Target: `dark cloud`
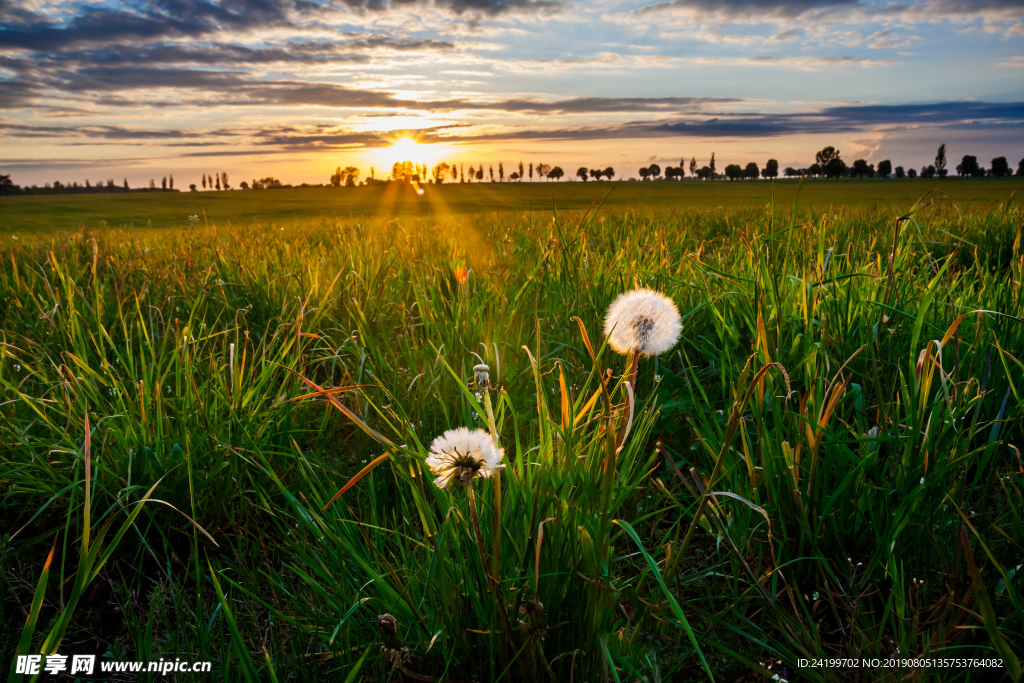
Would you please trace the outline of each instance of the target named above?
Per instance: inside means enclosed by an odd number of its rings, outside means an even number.
[[[218,3],[201,0],[157,0],[152,3],[124,2],[120,11],[98,8],[86,3],[75,6],[76,13],[64,22],[40,15],[14,23],[5,22],[0,29],[0,49],[16,49],[51,52],[88,45],[199,37],[217,31],[243,31],[248,29],[290,25],[287,16],[291,4],[285,0],[224,0]]]
[[[238,33],[256,29],[283,28],[302,29],[293,22],[293,16],[328,11],[331,7],[301,0],[174,0],[133,0],[121,4],[118,10],[96,6],[88,2],[71,3],[71,16],[60,19],[11,7],[0,9],[0,49],[52,53],[99,45],[132,45],[201,38],[224,32]],[[411,5],[439,7],[457,15],[468,14],[495,16],[514,11],[545,12],[561,6],[561,2],[554,0],[361,0],[342,0],[342,5],[355,12],[382,12]]]
[[[771,16],[783,18],[793,18],[812,10],[846,8],[862,5],[860,0],[669,0],[664,2],[660,2],[635,10],[640,13],[653,12],[675,9],[692,11],[702,14],[716,14],[728,17],[753,16]]]
[[[423,143],[451,142],[626,139],[672,137],[707,138],[743,138],[817,134],[843,134],[887,126],[915,126],[950,129],[1024,130],[1024,102],[995,103],[983,102],[940,102],[914,105],[850,105],[793,113],[723,113],[716,115],[639,120],[600,126],[580,126],[549,129],[522,129],[492,133],[471,133],[465,124],[411,130]],[[72,138],[102,141],[165,141],[167,146],[195,147],[219,144],[228,146],[270,148],[287,151],[306,151],[387,146],[396,134],[349,130],[333,125],[255,127],[243,129],[172,130],[168,131],[117,126],[37,126],[0,122],[0,131],[3,135],[30,138]],[[216,150],[189,154],[216,155]]]

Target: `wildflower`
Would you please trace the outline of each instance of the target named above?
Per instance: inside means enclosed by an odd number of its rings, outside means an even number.
[[[453,273],[456,280],[461,284],[465,284],[468,280],[469,275],[468,271],[460,266],[454,269]]]
[[[660,355],[674,346],[681,332],[681,320],[678,310],[672,300],[660,293],[645,287],[619,295],[609,307],[605,320],[604,332],[612,349],[620,354],[635,353],[645,356]]]
[[[435,483],[439,488],[445,488],[454,478],[469,484],[473,478],[489,478],[494,471],[504,467],[502,461],[503,453],[489,433],[483,430],[469,430],[463,426],[446,432],[431,443],[430,454],[424,461],[436,476]]]

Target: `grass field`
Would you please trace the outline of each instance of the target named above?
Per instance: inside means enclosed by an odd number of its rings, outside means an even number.
[[[0,230],[13,233],[109,227],[136,227],[176,228],[188,226],[191,214],[217,225],[275,222],[336,221],[363,216],[417,216],[507,211],[551,211],[553,203],[561,210],[585,210],[597,196],[607,194],[615,184],[608,182],[564,182],[556,183],[484,183],[426,186],[422,197],[407,186],[372,186],[353,188],[317,188],[249,191],[0,197]],[[936,197],[944,195],[963,209],[984,208],[1024,192],[1024,178],[964,180],[952,179],[807,181],[801,191],[801,205],[809,211],[819,213],[835,206],[893,211],[910,206],[929,190],[937,190]],[[793,205],[799,181],[784,180],[775,182],[623,182],[605,199],[606,210],[661,208],[678,210],[747,208],[767,205],[773,199],[782,206]]]
[[[553,185],[559,209],[551,211],[549,186],[440,188],[448,211],[438,216],[370,215],[385,197],[345,205],[359,190],[4,199],[5,220],[48,238],[4,240],[0,271],[0,595],[0,653],[96,653],[102,661],[210,660],[211,674],[170,674],[170,680],[517,681],[974,681],[1019,679],[1024,648],[1024,470],[1020,450],[1024,438],[1024,214],[1011,196],[1019,181],[937,182],[953,200],[912,206],[934,183],[809,183],[795,207],[795,185],[778,183],[773,211],[766,184],[622,184],[600,211],[585,212],[595,185]],[[668,353],[639,360],[636,382],[629,385],[630,360],[603,345],[602,321],[613,298],[640,285],[669,295],[682,313],[683,335]],[[457,425],[495,432],[507,463],[501,475],[439,489],[424,462],[431,439]],[[168,228],[201,207],[209,219],[188,230],[95,230],[96,219]],[[800,666],[816,658],[879,659],[866,668]],[[490,366],[490,388],[478,384],[473,366]],[[61,221],[86,223],[83,229],[57,233]]]

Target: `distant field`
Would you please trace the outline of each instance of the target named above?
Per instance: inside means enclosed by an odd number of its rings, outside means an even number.
[[[213,223],[289,222],[304,219],[332,220],[371,215],[421,215],[519,210],[551,211],[552,203],[559,209],[584,209],[596,198],[612,190],[614,182],[565,182],[557,183],[484,183],[426,186],[422,197],[409,188],[391,185],[353,188],[300,188],[266,191],[245,191],[6,197],[0,198],[0,230],[11,233],[71,230],[80,228],[125,227],[177,228],[187,225],[190,214]],[[809,211],[838,206],[892,210],[906,209],[931,190],[937,190],[964,209],[1004,201],[1024,190],[1024,178],[964,180],[816,180],[803,183],[799,205]],[[774,189],[776,203],[790,207],[797,195],[798,181],[784,179],[773,184],[766,182],[621,182],[608,197],[605,209],[676,208],[738,208],[770,203]]]

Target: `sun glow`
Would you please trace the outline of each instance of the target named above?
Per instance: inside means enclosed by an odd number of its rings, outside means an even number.
[[[393,157],[395,161],[410,161],[418,164],[428,162],[427,146],[419,144],[416,140],[408,137],[402,137],[395,141],[388,150],[389,155]]]

